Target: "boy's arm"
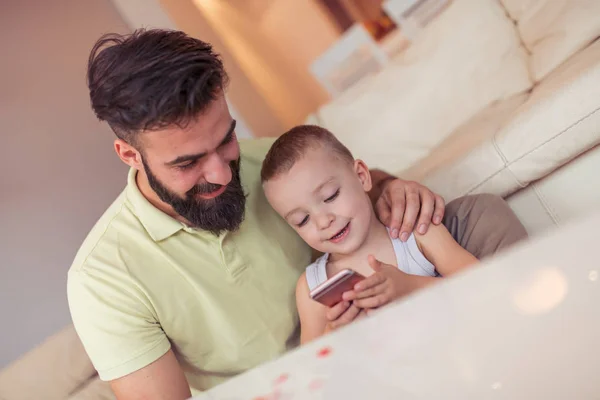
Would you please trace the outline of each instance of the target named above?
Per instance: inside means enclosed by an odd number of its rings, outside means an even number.
[[[477,258],[461,247],[453,238],[444,225],[432,225],[425,235],[415,234],[415,238],[418,246],[424,255],[435,267],[438,273],[444,276],[452,275],[478,262]]]
[[[349,303],[343,301],[329,308],[313,300],[309,296],[309,289],[304,272],[298,281],[296,289],[296,301],[300,319],[301,329],[301,333],[300,342],[304,344],[325,334],[341,327],[351,322],[363,314],[359,308]]]
[[[306,278],[306,273],[303,273],[298,280],[296,288],[296,302],[300,320],[301,328],[301,335],[300,340],[302,345],[303,344],[324,334],[327,322],[326,316],[327,308],[309,297],[309,290]]]

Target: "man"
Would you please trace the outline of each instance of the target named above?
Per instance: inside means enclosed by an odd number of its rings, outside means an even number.
[[[311,260],[311,251],[269,206],[260,188],[260,165],[271,141],[255,140],[239,144],[235,134],[235,125],[224,98],[227,77],[220,60],[210,45],[175,31],[140,31],[128,36],[109,35],[99,40],[92,50],[88,68],[88,83],[92,106],[99,119],[107,122],[116,134],[114,149],[121,160],[131,167],[126,188],[96,224],[81,247],[69,272],[68,287],[69,306],[76,329],[100,377],[109,383],[119,399],[185,399],[196,391],[208,389],[232,376],[278,356],[298,343],[298,319],[293,297],[296,280]],[[525,236],[524,230],[504,203],[495,196],[478,196],[455,200],[446,211],[446,223],[461,245],[480,258]],[[381,220],[404,238],[416,226],[421,232],[431,223],[440,224],[444,215],[444,201],[415,182],[404,182],[378,170],[373,175],[375,189],[371,193]]]

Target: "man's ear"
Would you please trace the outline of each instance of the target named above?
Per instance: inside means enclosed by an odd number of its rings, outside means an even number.
[[[365,192],[369,192],[372,188],[372,182],[371,175],[369,169],[365,163],[361,160],[358,159],[354,161],[354,169],[362,185]]]
[[[137,170],[143,170],[142,158],[141,153],[136,149],[125,141],[121,139],[115,139],[114,144],[114,148],[116,152],[119,157],[124,163]]]

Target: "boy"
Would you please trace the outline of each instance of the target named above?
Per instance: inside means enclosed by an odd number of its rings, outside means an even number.
[[[316,126],[305,125],[294,128],[277,139],[269,151],[262,165],[261,178],[266,196],[270,204],[298,233],[307,244],[324,255],[308,267],[297,283],[296,298],[301,324],[301,342],[305,343],[354,320],[367,310],[379,307],[434,281],[434,277],[451,275],[478,261],[452,239],[444,225],[432,226],[425,235],[410,236],[407,242],[392,239],[387,229],[376,217],[368,196],[372,186],[369,170],[362,160],[355,160],[350,151],[327,130]],[[357,284],[352,291],[344,293],[343,301],[329,309],[309,298],[309,292],[329,277],[347,267],[369,278]]]

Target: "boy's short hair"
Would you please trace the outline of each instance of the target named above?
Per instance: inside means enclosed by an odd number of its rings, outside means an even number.
[[[299,160],[306,154],[306,150],[311,149],[317,149],[322,146],[327,147],[332,151],[332,155],[350,163],[354,163],[354,157],[347,147],[342,144],[331,132],[324,128],[313,125],[301,125],[293,128],[279,137],[274,143],[268,152],[262,164],[261,177],[261,183],[270,180],[282,173],[288,172],[294,165]]]

